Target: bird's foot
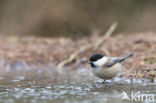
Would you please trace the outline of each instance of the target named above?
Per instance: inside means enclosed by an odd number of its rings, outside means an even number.
[[[101,85],[105,84],[105,80],[101,82],[96,82],[97,85]]]
[[[113,83],[111,82],[105,82],[105,85],[109,87],[112,86]]]
[[[109,81],[109,82],[105,80],[101,82],[96,82],[96,83],[98,86],[103,85],[108,86],[108,87],[112,86],[113,82],[112,84],[112,81]]]
[[[112,86],[113,82],[112,84],[112,80],[108,81],[105,81],[104,79],[103,84],[107,86]]]

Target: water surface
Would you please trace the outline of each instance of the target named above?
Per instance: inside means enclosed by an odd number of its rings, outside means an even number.
[[[25,74],[22,72],[12,71],[6,72],[9,74],[0,77],[0,103],[57,103],[55,102],[62,103],[131,103],[132,101],[125,100],[121,100],[122,96],[123,96],[123,92],[126,92],[130,98],[132,92],[136,93],[145,94],[151,94],[155,96],[156,96],[156,87],[155,83],[141,83],[138,79],[138,83],[132,83],[127,79],[116,79],[115,83],[111,86],[101,85],[96,84],[99,80],[99,79],[92,75],[92,73],[87,69],[81,69],[72,71],[68,71],[63,73],[56,73],[56,72],[44,69],[44,70],[37,71],[33,70],[30,73],[30,71]],[[153,101],[154,102],[145,101],[145,100],[140,102],[138,101],[134,101],[137,103],[156,103]],[[9,75],[10,72],[10,77]]]

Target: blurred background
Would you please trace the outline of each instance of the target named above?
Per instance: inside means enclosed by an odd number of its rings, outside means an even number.
[[[47,37],[66,36],[75,36],[90,35],[94,31],[98,30],[102,33],[106,31],[111,24],[116,21],[120,24],[115,32],[124,32],[128,33],[133,32],[156,31],[156,4],[156,0],[0,0],[0,35],[30,35]]]
[[[143,93],[143,97],[147,95],[152,95],[156,96],[156,27],[156,0],[0,0],[0,103],[77,103],[123,103],[121,97],[124,91],[130,96],[133,91],[137,94]],[[99,78],[93,75],[88,64],[88,59],[95,53],[100,53],[109,56],[118,57],[122,57],[127,54],[134,53],[134,56],[123,63],[124,68],[123,72],[116,79],[112,86],[99,85]],[[119,23],[116,29],[115,26],[110,26],[115,22]],[[146,101],[142,101],[142,103],[156,103],[153,101],[150,102]],[[139,98],[135,103],[141,103]],[[115,28],[115,32],[113,31],[113,27]],[[112,34],[117,34],[114,36],[110,35]],[[104,35],[107,30],[109,31]]]

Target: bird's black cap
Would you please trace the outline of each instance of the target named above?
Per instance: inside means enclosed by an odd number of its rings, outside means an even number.
[[[99,60],[97,59],[101,59],[104,55],[98,53],[93,55],[92,55],[89,60],[89,61],[93,62]]]

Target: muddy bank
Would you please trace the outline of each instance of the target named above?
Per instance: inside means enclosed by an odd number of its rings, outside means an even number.
[[[35,68],[39,69],[42,68],[42,69],[47,71],[52,70],[57,71],[56,65],[59,63],[70,56],[70,54],[74,52],[80,48],[83,47],[88,44],[97,42],[99,40],[100,36],[94,35],[90,37],[83,37],[74,39],[61,37],[62,38],[51,38],[29,37],[19,37],[11,36],[7,37],[3,36],[0,37],[0,62],[1,74],[3,74],[2,70],[3,71],[12,70],[13,68],[18,70],[19,68],[22,72],[25,68],[28,69]],[[102,53],[106,55],[115,56],[122,56],[129,53],[134,53],[133,57],[124,62],[125,70],[126,71],[122,76],[134,77],[139,78],[149,78],[152,82],[156,76],[156,34],[148,32],[149,33],[141,33],[131,34],[127,35],[121,34],[114,36],[111,37],[104,41],[104,43],[96,50],[90,49],[79,55],[72,63],[68,64],[62,69],[67,70],[73,70],[83,68],[89,68],[88,62],[88,58],[94,53]]]

